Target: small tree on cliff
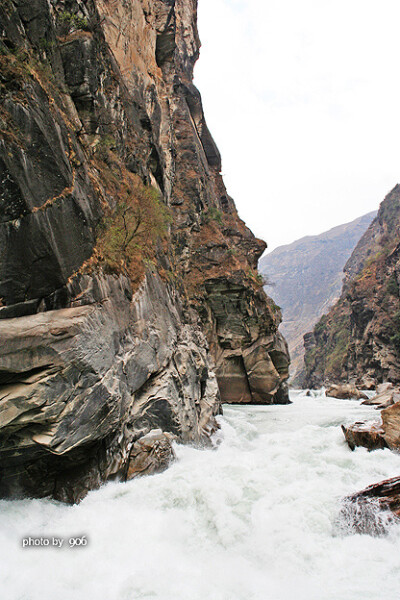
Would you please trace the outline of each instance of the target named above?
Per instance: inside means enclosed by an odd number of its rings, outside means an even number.
[[[102,220],[100,227],[97,247],[104,260],[114,270],[125,270],[135,278],[137,271],[142,264],[144,259],[149,259],[154,256],[156,239],[165,237],[170,219],[167,208],[163,203],[159,192],[154,188],[143,184],[140,178],[130,173],[126,174],[118,189],[116,208]]]

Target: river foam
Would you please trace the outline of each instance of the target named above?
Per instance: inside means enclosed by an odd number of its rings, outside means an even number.
[[[176,446],[178,461],[165,473],[122,484],[111,483],[89,494],[79,506],[65,506],[50,500],[0,501],[0,596],[2,600],[250,600],[391,600],[400,596],[400,526],[391,527],[387,536],[380,538],[363,535],[339,535],[335,529],[341,498],[374,482],[400,474],[400,457],[386,449],[369,453],[364,449],[348,450],[339,424],[377,415],[373,408],[360,406],[359,402],[310,397],[293,391],[294,404],[287,406],[253,407],[226,407],[221,419],[221,442],[215,451]],[[64,539],[63,547],[21,547],[26,536]],[[88,545],[69,548],[68,539],[87,535]]]

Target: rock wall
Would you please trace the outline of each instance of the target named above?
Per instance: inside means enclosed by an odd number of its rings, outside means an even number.
[[[381,204],[378,214],[357,245],[345,267],[345,279],[341,296],[337,304],[316,325],[313,332],[304,336],[306,351],[306,386],[319,387],[322,383],[348,381],[367,388],[374,387],[383,381],[400,382],[400,304],[399,293],[400,271],[400,186],[396,185]]]
[[[199,91],[192,84],[193,67],[199,53],[195,0],[5,0],[0,7],[0,394],[3,417],[0,424],[0,491],[3,496],[26,494],[75,501],[108,478],[124,478],[136,470],[137,442],[155,428],[187,443],[206,443],[215,427],[220,402],[287,402],[288,353],[286,344],[278,332],[280,313],[263,291],[256,264],[265,247],[239,219],[233,200],[227,194],[221,176],[221,158],[205,122]],[[136,218],[136,227],[126,225],[130,213]],[[162,205],[152,199],[155,192]]]

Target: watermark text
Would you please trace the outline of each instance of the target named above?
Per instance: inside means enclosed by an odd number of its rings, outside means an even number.
[[[22,538],[22,548],[40,548],[47,547],[58,548],[67,547],[71,548],[78,547],[85,547],[88,543],[88,539],[86,535],[79,536],[66,537],[48,536],[29,536]]]

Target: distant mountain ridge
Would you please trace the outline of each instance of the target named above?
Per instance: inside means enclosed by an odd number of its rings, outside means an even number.
[[[260,260],[259,269],[267,280],[266,290],[281,308],[283,313],[283,321],[280,328],[287,340],[292,359],[291,368],[291,381],[293,385],[300,385],[304,371],[304,356],[303,335],[312,329],[321,316],[328,311],[340,295],[343,276],[343,268],[356,245],[378,212],[373,211],[350,222],[333,228],[318,235],[304,237],[290,244],[278,247]]]

